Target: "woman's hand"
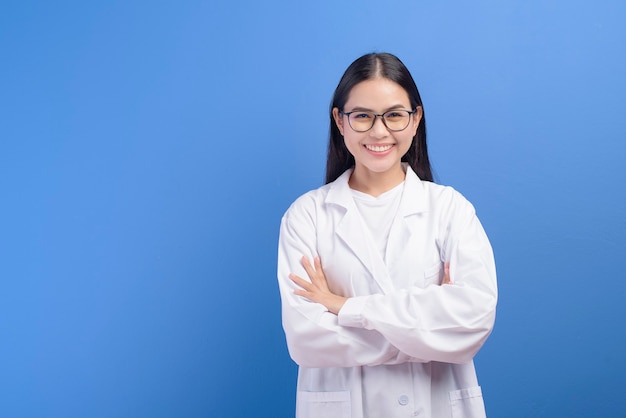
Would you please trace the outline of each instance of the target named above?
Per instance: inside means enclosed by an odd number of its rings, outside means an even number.
[[[305,280],[298,276],[292,273],[288,276],[292,281],[301,288],[294,291],[296,295],[302,296],[314,302],[319,303],[326,307],[330,312],[336,315],[345,303],[347,298],[333,294],[330,290],[322,268],[321,262],[318,256],[314,258],[314,266],[311,265],[309,259],[303,256],[301,262],[310,279],[310,282]]]

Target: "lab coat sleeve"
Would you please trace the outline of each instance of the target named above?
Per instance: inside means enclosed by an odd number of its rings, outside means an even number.
[[[388,293],[350,298],[338,314],[339,325],[378,331],[394,346],[417,362],[437,361],[451,363],[464,363],[471,360],[490,334],[494,324],[497,292],[495,264],[492,249],[482,226],[475,214],[473,206],[459,195],[456,201],[443,216],[451,220],[442,222],[441,234],[444,238],[441,252],[442,262],[449,261],[451,265],[451,278],[455,284],[431,285],[425,288],[413,287]]]
[[[300,261],[303,255],[312,259],[316,254],[316,235],[314,211],[314,205],[304,204],[302,198],[295,202],[282,219],[280,231],[278,257],[278,278],[282,304],[282,319],[288,347],[292,359],[299,365],[305,367],[348,367],[364,365],[396,364],[408,361],[408,357],[395,348],[380,332],[362,327],[344,327],[339,325],[337,316],[329,312],[323,305],[311,302],[305,298],[293,294],[297,287],[288,277],[292,272],[303,278],[309,279]]]

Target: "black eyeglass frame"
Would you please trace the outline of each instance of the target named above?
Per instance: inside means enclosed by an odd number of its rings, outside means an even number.
[[[339,113],[348,117],[349,127],[356,132],[362,133],[371,130],[374,126],[378,117],[380,117],[385,127],[389,130],[393,132],[400,132],[406,129],[410,125],[411,116],[417,112],[417,108],[411,111],[404,109],[393,109],[388,111],[381,114],[377,114],[373,112],[369,111],[364,111],[358,110],[349,112],[345,112],[339,109]],[[384,115],[393,112],[407,112],[409,115],[409,120],[404,128],[400,129],[393,129],[388,126],[386,122]],[[350,115],[354,113],[365,113],[370,114],[374,116],[371,126],[365,130],[358,130],[353,127],[351,123]]]

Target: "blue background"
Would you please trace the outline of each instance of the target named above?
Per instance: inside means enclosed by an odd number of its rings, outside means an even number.
[[[304,3],[270,0],[263,2],[144,1],[72,2],[4,2],[0,18],[0,417],[284,417],[293,416],[296,367],[289,359],[281,327],[275,263],[279,218],[296,196],[323,183],[330,97],[343,71],[357,56],[374,50],[396,53],[411,70],[422,93],[428,123],[430,148],[438,182],[455,186],[473,202],[495,248],[501,294],[495,332],[475,360],[490,417],[605,417],[626,415],[625,255],[626,251],[626,123],[624,99],[626,92],[626,4],[622,1],[395,1],[316,1]]]

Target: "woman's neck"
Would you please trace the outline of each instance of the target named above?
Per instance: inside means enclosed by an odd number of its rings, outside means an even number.
[[[353,189],[366,194],[376,197],[392,189],[404,181],[406,174],[402,166],[398,164],[397,168],[381,173],[373,172],[362,167],[356,166],[349,180],[349,186]]]

